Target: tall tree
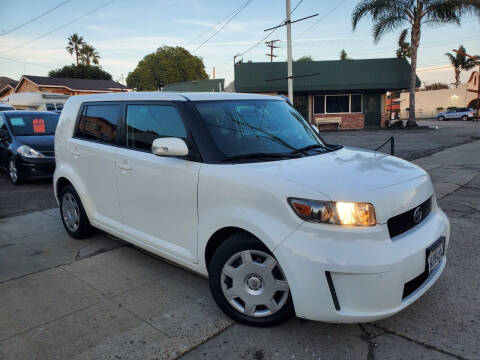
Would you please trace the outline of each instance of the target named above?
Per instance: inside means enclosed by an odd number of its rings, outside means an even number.
[[[468,13],[475,13],[480,15],[480,0],[361,0],[355,8],[352,15],[353,30],[355,30],[359,22],[365,17],[369,16],[373,22],[373,37],[375,42],[378,42],[383,34],[408,24],[410,26],[411,42],[411,63],[410,86],[410,95],[409,118],[406,126],[415,126],[415,102],[416,76],[418,49],[420,42],[422,25],[427,23],[429,24],[442,23],[453,23],[460,24],[461,17]]]
[[[458,52],[455,53],[455,55],[448,53],[445,54],[449,59],[454,68],[455,76],[455,85],[457,89],[460,82],[460,75],[463,70],[470,70],[476,66],[476,62],[472,58],[468,58],[465,56],[466,50],[463,45],[460,45]]]
[[[301,57],[296,60],[296,62],[310,62],[314,61],[312,57],[313,56],[307,55],[305,55]]]
[[[67,38],[68,41],[66,49],[69,53],[70,55],[74,55],[72,54],[75,53],[76,60],[76,64],[78,67],[80,55],[80,51],[81,47],[85,44],[84,38],[76,33],[74,33]]]
[[[92,63],[96,65],[100,64],[99,63],[100,56],[96,49],[92,46],[87,44],[84,44],[80,50],[81,61],[88,66]]]
[[[406,41],[406,39],[408,35],[408,29],[404,29],[401,33],[398,42],[398,46],[399,46],[396,52],[397,59],[398,58],[411,58],[411,48],[410,43]]]
[[[340,60],[346,60],[350,59],[348,57],[347,51],[346,53],[345,49],[342,49],[340,53]]]
[[[202,58],[193,55],[185,49],[181,47],[176,47],[164,46],[159,48],[153,53],[147,55],[140,61],[135,69],[129,73],[126,80],[128,87],[140,90],[159,90],[160,83],[167,84],[184,81],[208,79],[208,78]]]

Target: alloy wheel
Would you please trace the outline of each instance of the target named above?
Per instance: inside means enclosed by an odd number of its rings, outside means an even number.
[[[288,283],[278,262],[274,257],[262,251],[256,250],[245,250],[235,254],[229,258],[223,267],[221,275],[221,285],[224,296],[233,308],[245,315],[253,317],[264,317],[272,315],[280,311],[287,301],[289,296],[289,288]]]
[[[16,183],[18,180],[18,171],[16,167],[15,163],[12,159],[9,164],[9,175],[12,182]]]
[[[75,232],[78,230],[80,223],[80,212],[78,204],[75,198],[72,194],[67,192],[64,195],[62,199],[62,216],[66,226],[71,232]]]

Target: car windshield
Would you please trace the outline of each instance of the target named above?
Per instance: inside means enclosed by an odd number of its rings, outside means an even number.
[[[274,100],[241,100],[237,101],[213,101],[195,104],[197,109],[220,152],[226,158],[236,157],[244,155],[263,154],[267,155],[282,154],[298,154],[299,150],[315,149],[315,153],[327,150],[326,146],[312,128],[301,116],[296,110],[284,101]]]
[[[46,115],[42,114],[40,115],[12,115],[8,117],[8,121],[14,135],[21,136],[31,136],[54,135],[59,118],[59,115]]]

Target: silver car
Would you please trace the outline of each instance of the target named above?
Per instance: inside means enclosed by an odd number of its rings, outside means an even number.
[[[460,119],[464,121],[471,120],[475,117],[475,111],[471,108],[451,108],[453,109],[449,109],[445,112],[441,112],[437,114],[436,114],[435,118],[439,121],[458,119]]]

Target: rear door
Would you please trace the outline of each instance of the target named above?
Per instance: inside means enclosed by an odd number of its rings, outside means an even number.
[[[162,157],[152,154],[151,147],[154,139],[162,137],[179,137],[190,143],[187,129],[177,105],[167,102],[155,102],[153,103],[126,103],[122,111],[124,128],[122,138],[124,146],[118,150],[116,165],[118,193],[125,229],[130,237],[157,251],[192,262],[197,262],[197,232],[198,224],[197,201],[197,188],[199,172],[201,164],[187,157]]]
[[[121,107],[121,103],[117,102],[105,103],[96,102],[84,104],[74,137],[67,141],[69,151],[68,155],[70,158],[69,162],[75,169],[75,173],[79,177],[78,182],[83,185],[83,189],[77,189],[83,192],[82,200],[85,206],[92,210],[91,220],[105,226],[114,227],[121,221],[121,216],[116,189],[115,168],[115,162],[117,150],[118,132],[118,125]]]

